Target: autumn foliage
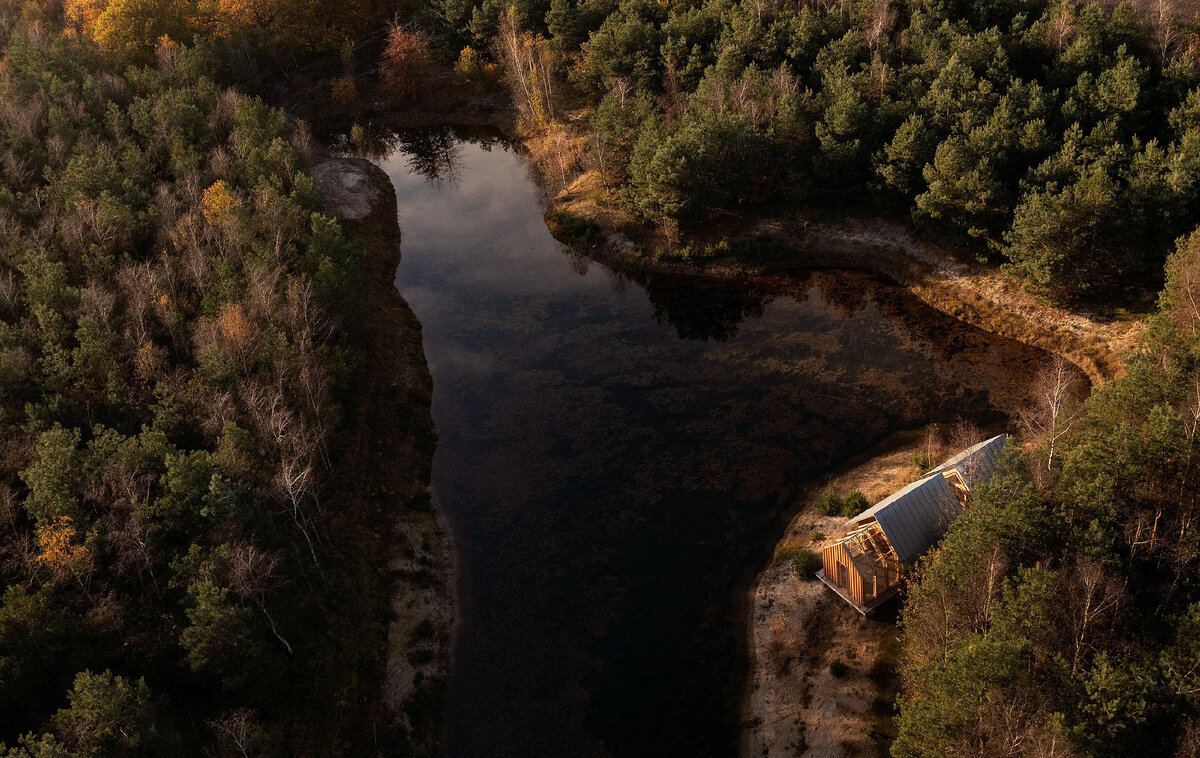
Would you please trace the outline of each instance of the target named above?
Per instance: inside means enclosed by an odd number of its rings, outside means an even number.
[[[341,408],[362,365],[368,286],[359,250],[321,210],[320,188],[308,171],[308,138],[283,112],[205,75],[220,69],[231,46],[211,39],[211,12],[243,12],[217,0],[73,0],[36,18],[33,11],[61,0],[31,0],[15,14],[0,1],[0,587],[0,756],[366,755],[367,714],[378,687],[357,681],[376,661],[384,631],[360,620],[382,617],[377,568],[386,564],[377,536],[393,518],[334,476],[355,421]],[[110,667],[128,677],[86,676]]]
[[[204,191],[202,202],[202,210],[205,220],[213,226],[219,226],[227,219],[231,210],[237,205],[237,201],[224,180],[218,180]]]
[[[499,77],[499,67],[494,63],[485,62],[480,54],[473,47],[467,46],[462,49],[454,66],[455,73],[463,80],[480,90],[494,83]]]
[[[90,34],[107,52],[127,61],[148,62],[162,37],[179,41],[185,39],[198,24],[193,5],[185,0],[107,0],[102,11],[95,16],[90,28]],[[80,9],[84,20],[92,11],[93,7]]]
[[[392,29],[389,35],[388,44],[380,62],[381,86],[399,100],[416,100],[420,94],[431,58],[428,43],[423,34],[406,27],[397,26]]]
[[[347,107],[353,104],[358,100],[359,96],[357,85],[353,77],[349,76],[344,76],[333,82],[331,89],[331,98],[334,103],[342,107]]]
[[[65,0],[63,7],[64,17],[70,30],[90,33],[96,21],[106,6],[105,0]]]
[[[86,546],[72,544],[77,532],[69,516],[60,516],[37,529],[38,552],[36,559],[39,564],[48,569],[55,578],[73,577],[81,581],[90,562],[90,554]]]
[[[217,0],[213,22],[222,36],[234,36],[252,27],[271,28],[286,9],[284,0]]]
[[[111,56],[124,62],[148,63],[159,40],[166,38],[188,45],[197,34],[258,44],[265,39],[271,45],[303,50],[321,49],[348,39],[356,41],[374,33],[395,8],[392,4],[370,0],[346,0],[336,3],[315,3],[308,0],[64,0],[62,5],[65,30],[72,34],[82,33],[92,38]]]

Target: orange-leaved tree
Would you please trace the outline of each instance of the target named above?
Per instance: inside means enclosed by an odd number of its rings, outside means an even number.
[[[38,552],[36,557],[37,563],[48,569],[56,580],[66,577],[74,578],[85,589],[92,568],[91,554],[86,546],[73,544],[76,533],[71,517],[63,515],[57,517],[37,529]]]
[[[205,219],[210,225],[221,226],[228,217],[231,211],[239,204],[237,199],[233,194],[224,180],[218,180],[206,189],[203,194],[202,203],[203,214]]]
[[[389,32],[388,44],[380,62],[381,86],[395,97],[402,100],[415,100],[420,93],[431,58],[428,43],[423,34],[408,27],[396,26]]]

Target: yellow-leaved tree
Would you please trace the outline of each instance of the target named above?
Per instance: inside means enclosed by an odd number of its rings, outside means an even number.
[[[286,0],[206,0],[203,6],[207,11],[206,16],[212,20],[218,34],[225,37],[234,37],[256,27],[275,32],[281,23],[286,22],[290,5]]]
[[[229,214],[238,204],[238,200],[233,194],[224,180],[218,180],[204,191],[202,201],[202,210],[206,221],[213,226],[220,226],[228,218]]]
[[[68,577],[73,578],[86,588],[88,578],[92,567],[91,554],[87,547],[72,543],[77,533],[70,516],[57,516],[50,522],[39,527],[37,531],[38,552],[36,561],[49,570],[56,581]]]
[[[91,34],[94,24],[107,5],[106,0],[65,0],[63,7],[64,16],[69,28],[77,32],[82,32],[86,34]]]
[[[91,25],[90,34],[106,52],[129,62],[149,63],[161,38],[178,41],[187,41],[196,27],[196,5],[189,0],[108,0]]]

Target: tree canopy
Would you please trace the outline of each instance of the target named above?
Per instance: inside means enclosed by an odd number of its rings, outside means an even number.
[[[628,208],[651,224],[692,228],[774,198],[809,205],[848,204],[906,212],[919,223],[1012,265],[1012,270],[1046,291],[1071,298],[1127,281],[1154,281],[1174,239],[1200,221],[1195,169],[1200,135],[1194,114],[1200,93],[1200,48],[1195,26],[1166,14],[1142,17],[1130,7],[1023,0],[1002,3],[878,0],[793,4],[755,0],[699,0],[664,4],[633,0],[526,0],[513,5],[516,19],[558,57],[558,74],[594,105],[592,163],[620,193]],[[493,50],[500,8],[490,1],[434,0],[430,13],[444,46]]]
[[[234,14],[270,26],[302,11],[298,5],[195,4],[184,0],[115,0],[89,4],[5,4],[0,12],[0,588],[0,754],[16,756],[233,755],[250,737],[269,754],[317,755],[366,751],[381,673],[383,577],[379,532],[387,517],[333,485],[337,435],[344,432],[354,380],[364,365],[362,320],[368,292],[360,250],[322,210],[321,194],[310,174],[307,130],[258,98],[225,86],[211,74],[222,69],[209,14]]]

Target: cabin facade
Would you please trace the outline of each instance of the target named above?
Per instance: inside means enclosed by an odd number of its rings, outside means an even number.
[[[864,615],[898,593],[905,570],[943,536],[950,525],[962,512],[972,491],[990,478],[1007,437],[1001,434],[961,452],[925,473],[922,477],[848,521],[849,533],[839,541],[824,548],[821,554],[823,566],[817,577]]]

